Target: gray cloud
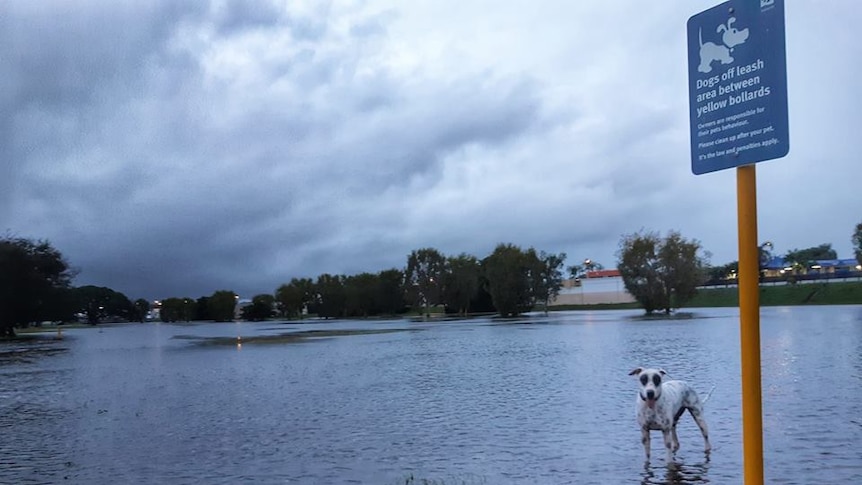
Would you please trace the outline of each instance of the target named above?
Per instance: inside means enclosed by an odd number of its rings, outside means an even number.
[[[527,10],[506,3],[489,12],[470,3],[458,17],[445,4],[302,4],[231,0],[215,2],[76,2],[12,3],[0,14],[0,108],[9,115],[0,118],[0,228],[25,236],[50,239],[81,271],[77,283],[107,285],[134,297],[198,296],[229,288],[246,295],[271,291],[292,277],[379,270],[402,266],[411,250],[430,245],[450,254],[468,252],[483,257],[502,241],[570,255],[570,263],[589,257],[611,267],[619,235],[640,229],[677,230],[701,240],[719,263],[735,259],[735,198],[732,172],[693,177],[689,170],[684,24],[687,16],[710,5],[668,4],[637,14],[627,7],[547,2]],[[760,173],[761,232],[783,250],[831,242],[846,256],[859,200],[854,184],[861,172],[849,147],[860,116],[853,103],[860,48],[849,33],[862,12],[854,3],[836,2],[813,18],[805,5],[788,8],[788,24],[809,18],[813,31],[787,28],[793,150],[787,159],[763,164]],[[821,220],[817,231],[802,229],[799,220]],[[804,199],[787,187],[802,187]]]

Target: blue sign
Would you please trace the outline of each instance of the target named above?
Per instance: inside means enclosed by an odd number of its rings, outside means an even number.
[[[784,15],[784,0],[731,0],[691,17],[687,23],[691,149],[692,170],[696,175],[782,157],[789,152]]]

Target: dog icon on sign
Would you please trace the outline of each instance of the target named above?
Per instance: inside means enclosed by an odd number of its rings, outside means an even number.
[[[711,42],[704,43],[702,37],[702,31],[699,30],[700,63],[697,70],[702,73],[708,73],[712,71],[712,63],[717,60],[722,64],[728,64],[732,63],[734,59],[731,55],[734,47],[743,43],[748,39],[749,33],[748,28],[739,30],[732,26],[736,22],[736,17],[730,17],[726,24],[719,24],[715,32],[722,34],[722,44],[718,44]],[[761,0],[760,2],[769,1],[773,0]]]

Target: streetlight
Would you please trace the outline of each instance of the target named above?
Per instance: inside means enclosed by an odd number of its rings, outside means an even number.
[[[586,282],[585,280],[589,277],[589,272],[591,271],[594,264],[590,258],[586,258],[584,261],[584,281],[581,282],[581,302],[582,306],[585,303],[584,286]]]
[[[759,249],[759,278],[761,282],[765,274],[766,266],[772,258],[771,252],[774,247],[772,241],[766,241],[759,245]]]

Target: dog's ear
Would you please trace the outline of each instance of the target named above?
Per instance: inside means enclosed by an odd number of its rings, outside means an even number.
[[[629,372],[629,374],[630,376],[638,374],[643,370],[641,367],[638,367]]]
[[[663,369],[658,369],[658,372],[663,376],[664,376],[668,375],[666,371]]]

